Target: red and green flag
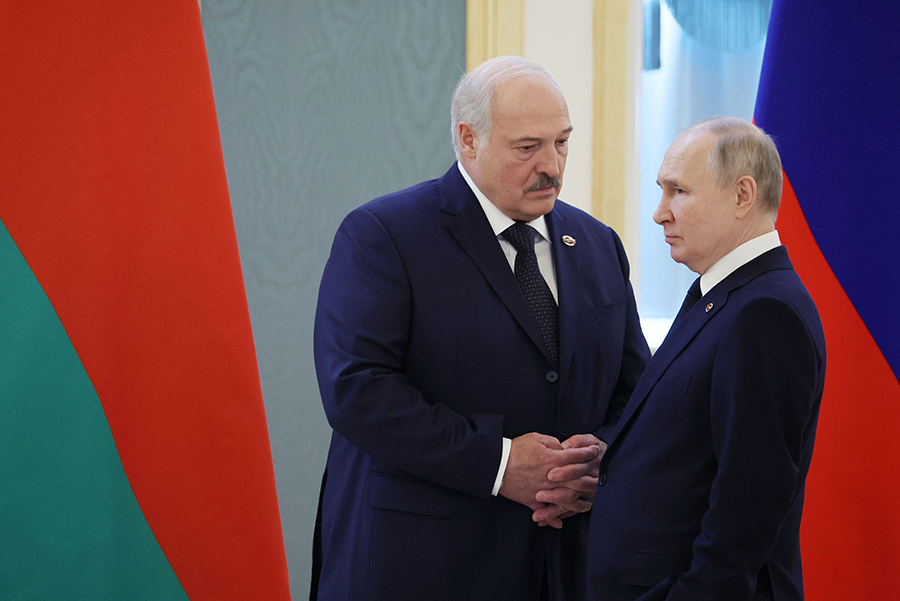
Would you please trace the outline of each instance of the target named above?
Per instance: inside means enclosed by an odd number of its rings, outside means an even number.
[[[168,600],[289,599],[288,577],[268,435],[197,0],[139,3],[108,0],[69,2],[2,0],[0,4],[0,599]]]
[[[808,479],[801,537],[807,598],[818,601],[894,599],[900,586],[900,366],[900,249],[897,242],[900,207],[895,184],[900,168],[900,3],[893,0],[850,2],[843,0],[774,0],[755,114],[756,123],[775,138],[783,160],[785,188],[777,226],[798,272],[818,305],[825,331],[828,354],[826,384],[820,412],[815,451]]]

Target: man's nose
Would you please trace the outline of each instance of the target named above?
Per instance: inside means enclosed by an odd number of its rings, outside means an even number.
[[[555,147],[549,146],[546,149],[542,150],[537,168],[538,172],[543,173],[553,178],[559,178],[562,172],[561,166],[563,160],[557,151]]]
[[[664,194],[653,214],[653,219],[655,223],[662,225],[666,222],[671,220],[671,213],[669,209],[669,204]]]

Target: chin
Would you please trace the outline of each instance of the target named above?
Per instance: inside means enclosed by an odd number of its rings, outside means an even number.
[[[528,203],[523,213],[527,213],[529,221],[536,219],[551,212],[555,205],[556,197],[551,198],[542,199]]]
[[[670,255],[673,261],[680,264],[684,265],[690,269],[690,266],[686,262],[685,258],[682,255],[676,248],[672,247],[670,250]]]

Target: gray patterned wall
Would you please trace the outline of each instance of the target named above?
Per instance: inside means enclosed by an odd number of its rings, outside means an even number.
[[[224,153],[268,419],[293,596],[301,600],[308,595],[312,534],[318,490],[331,432],[321,408],[313,369],[312,327],[319,280],[339,221],[353,208],[377,196],[442,174],[454,160],[449,138],[449,97],[465,65],[465,0],[205,0],[201,8]]]

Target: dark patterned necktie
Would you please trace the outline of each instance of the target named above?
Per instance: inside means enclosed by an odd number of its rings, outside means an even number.
[[[701,297],[700,278],[698,277],[694,282],[688,291],[681,308],[678,313],[675,319],[676,323],[685,313],[687,313]]]
[[[540,271],[534,249],[534,229],[523,222],[517,222],[504,231],[502,236],[514,246],[517,252],[514,269],[516,277],[540,329],[544,343],[549,350],[553,366],[558,368],[558,307],[549,288]]]

